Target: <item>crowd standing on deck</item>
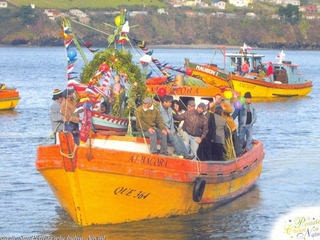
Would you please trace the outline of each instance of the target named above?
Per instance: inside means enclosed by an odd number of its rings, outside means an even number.
[[[170,156],[173,154],[182,158],[205,161],[210,160],[220,161],[233,159],[252,149],[253,133],[253,125],[256,121],[257,117],[256,111],[251,101],[251,93],[247,91],[244,95],[245,101],[241,108],[232,109],[228,102],[224,101],[220,94],[216,95],[212,102],[207,103],[201,102],[196,105],[195,100],[188,100],[185,110],[181,101],[174,99],[171,95],[148,97],[142,100],[142,105],[136,108],[135,112],[136,122],[136,130],[142,133],[143,137],[150,138],[150,143],[149,150],[151,154],[159,154]],[[67,131],[72,133],[76,144],[80,145],[79,136],[79,131],[80,113],[82,112],[77,110],[77,102],[74,97],[74,89],[69,89],[61,90],[55,89],[53,93],[53,102],[50,108],[50,115],[52,127],[56,142],[56,133],[62,131]],[[100,107],[98,111],[102,114],[110,114],[112,106],[117,105],[117,111],[120,111],[122,99],[120,101],[121,87],[116,80],[118,95],[113,94],[116,103],[112,102],[107,99],[100,103]],[[168,150],[168,143],[172,145],[174,151],[171,155]],[[158,139],[160,142],[160,148],[158,151]],[[238,118],[238,124],[234,121]]]

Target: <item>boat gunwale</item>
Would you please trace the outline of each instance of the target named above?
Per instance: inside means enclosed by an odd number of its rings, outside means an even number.
[[[254,152],[249,151],[241,157],[234,160],[226,161],[194,161],[159,155],[136,153],[132,153],[131,158],[124,159],[120,159],[121,153],[123,156],[131,154],[123,151],[109,149],[95,148],[91,150],[92,156],[97,155],[96,160],[92,159],[89,161],[85,158],[89,148],[85,146],[79,146],[75,155],[75,168],[85,171],[90,171],[130,175],[138,177],[149,177],[161,179],[166,179],[174,181],[188,181],[192,182],[197,176],[201,176],[209,182],[216,182],[216,183],[228,181],[245,175],[253,169],[259,166],[264,159],[263,144],[259,141]],[[64,168],[64,163],[61,154],[57,159],[55,153],[60,153],[59,145],[50,145],[46,146],[39,146],[37,149],[37,156],[36,167],[38,171],[50,168]],[[151,164],[146,164],[147,161],[159,161],[166,162],[168,166],[155,166]],[[47,155],[40,154],[41,148],[49,148]],[[118,160],[110,160],[106,157],[100,160],[99,156],[107,156],[110,158],[118,157]],[[47,158],[42,160],[39,158]]]
[[[265,87],[279,89],[296,89],[298,90],[306,88],[312,88],[313,86],[313,85],[312,81],[306,80],[306,82],[297,84],[286,84],[282,83],[280,84],[276,83],[266,82],[262,80],[254,79],[243,78],[238,76],[232,76],[231,79],[231,81],[242,82],[248,83]],[[233,84],[235,84],[234,82]]]

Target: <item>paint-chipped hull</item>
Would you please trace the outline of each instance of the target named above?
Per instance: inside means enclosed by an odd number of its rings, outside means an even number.
[[[62,207],[72,218],[78,224],[83,226],[95,224],[113,224],[155,218],[160,218],[195,213],[202,209],[210,208],[219,203],[232,200],[247,191],[254,184],[261,174],[264,153],[262,143],[256,141],[252,150],[236,160],[225,162],[208,161],[202,162],[158,155],[148,154],[148,145],[143,139],[134,137],[114,136],[107,137],[95,135],[91,141],[90,146],[81,145],[74,150],[72,145],[65,138],[60,139],[61,145],[42,146],[38,147],[36,165],[37,169],[45,178]],[[198,177],[206,181],[204,192],[199,203],[193,200],[195,182]]]

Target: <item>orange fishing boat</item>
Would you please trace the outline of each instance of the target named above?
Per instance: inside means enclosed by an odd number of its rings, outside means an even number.
[[[79,145],[75,145],[72,133],[59,131],[57,143],[42,145],[37,147],[36,168],[42,175],[47,182],[62,207],[78,225],[83,226],[98,224],[113,224],[157,218],[164,218],[195,213],[201,210],[208,209],[236,198],[248,191],[256,182],[261,174],[264,155],[263,143],[254,141],[252,150],[237,158],[232,157],[227,161],[207,161],[191,160],[175,155],[173,147],[169,144],[168,149],[169,155],[151,154],[149,139],[145,138],[142,133],[134,130],[132,126],[135,117],[134,111],[139,104],[139,100],[146,96],[170,94],[184,102],[192,98],[197,102],[205,100],[213,100],[214,94],[221,92],[220,88],[209,86],[198,79],[178,77],[176,83],[167,84],[156,82],[157,85],[146,85],[139,67],[125,64],[134,64],[129,55],[125,50],[110,49],[103,52],[96,53],[94,58],[84,70],[89,72],[88,76],[97,76],[96,69],[106,71],[104,78],[108,75],[110,67],[126,76],[128,86],[126,94],[128,98],[126,108],[128,114],[126,131],[91,131],[82,138]],[[91,110],[90,105],[90,98],[83,88],[79,88],[80,101],[85,109],[84,114]],[[87,120],[82,122],[81,133],[83,125],[87,131],[90,119],[83,117]],[[95,88],[91,85],[91,89],[103,95],[101,88]],[[69,37],[72,32],[68,26],[63,26]],[[119,59],[126,59],[122,63]],[[86,116],[95,116],[94,113]]]
[[[5,85],[2,85],[1,89],[0,87],[0,110],[11,110],[15,108],[19,102],[20,98],[19,92],[15,89],[17,88],[6,88]]]
[[[148,140],[138,137],[93,135],[89,142],[79,146],[75,145],[71,134],[67,132],[61,132],[59,136],[60,143],[53,145],[39,146],[37,150],[36,168],[46,180],[62,207],[76,223],[82,226],[97,224],[108,224],[121,223],[146,219],[192,214],[204,209],[208,209],[231,200],[248,191],[258,179],[261,173],[264,155],[263,144],[259,142],[254,142],[252,150],[246,153],[241,157],[228,161],[194,161],[172,157],[150,154]]]

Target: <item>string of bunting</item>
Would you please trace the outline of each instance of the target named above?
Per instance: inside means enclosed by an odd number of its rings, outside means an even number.
[[[147,43],[143,40],[141,40],[133,39],[133,40],[137,45],[144,53],[145,55],[141,58],[140,59],[140,63],[141,61],[142,65],[145,63],[150,63],[147,61],[143,61],[149,59],[155,64],[155,65],[162,73],[165,77],[166,76],[168,81],[170,81],[174,80],[174,76],[166,70],[168,70],[182,73],[184,74],[185,72],[184,67],[176,67],[169,65],[165,62],[166,63],[162,63],[157,59],[150,56],[153,54],[153,50],[151,50],[147,47]],[[147,78],[150,78],[152,73],[153,72],[151,72],[147,74]]]

